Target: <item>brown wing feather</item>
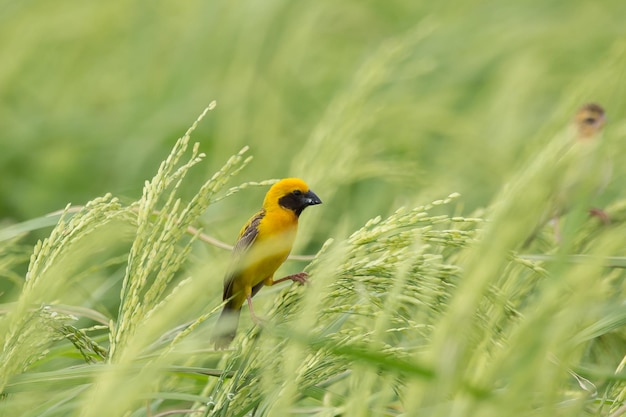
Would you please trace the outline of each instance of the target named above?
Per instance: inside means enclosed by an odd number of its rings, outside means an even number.
[[[229,269],[225,277],[224,281],[223,300],[229,299],[232,295],[232,285],[238,274],[237,267],[239,265],[242,257],[255,240],[258,234],[258,227],[265,214],[265,210],[261,210],[253,216],[241,230],[239,237],[233,249],[232,257]]]

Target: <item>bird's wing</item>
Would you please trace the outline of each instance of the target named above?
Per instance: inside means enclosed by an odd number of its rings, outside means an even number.
[[[232,285],[238,274],[238,266],[241,265],[243,256],[247,252],[248,248],[252,245],[258,235],[258,227],[265,214],[265,210],[261,210],[252,217],[249,220],[240,232],[239,237],[233,249],[231,262],[228,272],[225,277],[224,281],[223,300],[226,300],[232,296]]]

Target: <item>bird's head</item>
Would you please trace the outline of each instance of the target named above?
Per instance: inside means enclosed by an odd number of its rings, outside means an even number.
[[[589,138],[595,135],[601,131],[605,123],[605,113],[603,108],[599,105],[595,103],[588,103],[581,107],[577,112],[574,119],[574,123],[578,132],[579,137],[583,139]]]
[[[310,190],[308,186],[303,180],[296,178],[289,178],[281,180],[272,186],[265,197],[264,206],[266,208],[277,205],[282,208],[293,211],[297,217],[307,207],[313,205],[321,204],[322,202],[316,194]]]

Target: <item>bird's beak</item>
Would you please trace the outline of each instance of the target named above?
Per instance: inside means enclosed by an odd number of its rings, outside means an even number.
[[[318,196],[313,192],[309,191],[303,194],[303,203],[307,206],[322,204],[322,202]]]

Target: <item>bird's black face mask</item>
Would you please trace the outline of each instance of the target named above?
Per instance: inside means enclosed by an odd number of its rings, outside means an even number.
[[[309,206],[314,205],[321,204],[322,202],[316,194],[311,191],[303,192],[299,190],[296,190],[288,194],[287,194],[279,199],[279,205],[287,209],[293,210],[298,217],[304,209]]]

